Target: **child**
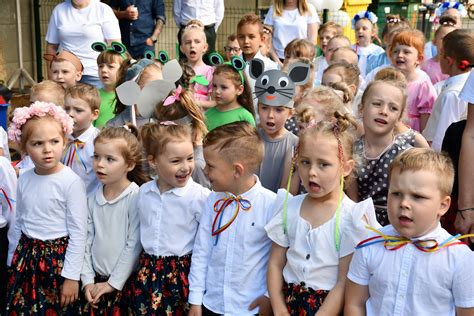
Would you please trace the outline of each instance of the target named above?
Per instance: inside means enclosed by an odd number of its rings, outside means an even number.
[[[87,304],[83,308],[84,314],[95,315],[108,315],[130,312],[129,300],[131,296],[129,278],[137,263],[141,249],[139,227],[139,218],[135,208],[139,187],[143,183],[149,179],[141,171],[142,150],[137,138],[123,127],[107,127],[94,139],[94,170],[101,184],[95,192],[88,199],[89,212],[88,217],[88,233],[84,263],[81,274],[82,285]]]
[[[32,86],[30,94],[30,102],[33,103],[37,101],[52,103],[61,107],[65,107],[64,106],[65,93],[66,91],[63,86],[51,80],[45,80]]]
[[[355,31],[356,35],[356,44],[351,47],[356,51],[356,52],[359,57],[359,66],[361,74],[364,78],[367,73],[366,70],[367,66],[367,62],[370,57],[378,55],[384,52],[383,48],[379,46],[372,43],[372,39],[374,38],[378,39],[377,34],[377,28],[376,24],[378,19],[376,15],[372,12],[368,11],[361,11],[355,15],[352,21],[352,26]]]
[[[74,125],[72,134],[68,136],[68,143],[64,151],[61,162],[72,169],[84,181],[88,195],[94,191],[98,187],[99,183],[93,169],[93,154],[94,148],[93,141],[100,131],[91,124],[98,117],[100,104],[100,98],[97,89],[90,85],[81,83],[67,90],[65,100],[65,110],[74,121]]]
[[[319,41],[319,45],[322,52],[321,56],[316,57],[315,64],[316,77],[315,79],[319,82],[321,82],[322,74],[327,67],[329,60],[326,59],[327,49],[328,44],[330,40],[336,36],[343,36],[343,31],[342,27],[332,21],[328,21],[321,26],[318,31]]]
[[[300,134],[300,142],[296,160],[301,180],[308,193],[290,198],[286,201],[284,190],[279,192],[276,203],[279,210],[283,209],[265,228],[269,237],[273,242],[268,269],[268,288],[272,305],[275,315],[293,315],[338,314],[342,311],[345,279],[354,247],[365,234],[366,217],[376,224],[373,207],[370,199],[357,204],[350,200],[343,192],[344,178],[349,177],[355,164],[352,153],[353,139],[350,124],[356,124],[351,120],[337,112],[333,120],[314,122]]]
[[[207,87],[199,84],[194,84],[194,97],[203,111],[215,106],[215,102],[211,100],[213,75],[214,68],[204,63],[203,58],[204,54],[207,52],[208,46],[203,28],[201,28],[194,24],[188,25],[184,28],[181,37],[181,44],[180,49],[185,55],[187,60],[187,64],[191,66],[197,75],[202,75],[208,80],[209,84]]]
[[[428,120],[434,102],[437,96],[437,94],[430,80],[426,80],[417,70],[418,67],[423,61],[424,34],[417,30],[408,30],[398,33],[393,39],[390,50],[392,59],[392,63],[394,67],[402,71],[406,78],[408,83],[407,90],[408,99],[407,103],[409,124],[411,128],[419,132],[423,131]]]
[[[192,129],[193,137],[195,167],[192,176],[194,181],[205,187],[210,188],[210,184],[204,173],[205,163],[203,152],[202,140],[207,132],[206,124],[204,122],[204,117],[199,107],[193,99],[191,94],[179,86],[171,96],[157,106],[156,111],[156,118],[160,121],[171,121],[180,125],[190,125]]]
[[[345,36],[343,35],[338,35],[329,40],[324,57],[325,61],[324,63],[328,65],[331,61],[332,56],[333,52],[339,48],[351,48],[351,43],[349,39]],[[322,78],[324,71],[327,67],[328,66],[324,67],[326,68],[320,67],[316,73],[314,82],[313,86],[320,86]]]
[[[315,57],[315,47],[309,40],[305,39],[294,39],[286,46],[284,51],[285,57],[284,64],[288,64],[291,59],[304,58],[313,61]]]
[[[2,156],[10,160],[10,155],[8,141],[8,137],[6,131],[2,128],[4,127],[0,126],[0,157]]]
[[[51,57],[50,70],[50,74],[49,78],[54,81],[62,85],[66,89],[71,87],[77,84],[82,78],[83,66],[79,58],[71,52],[65,50],[61,50],[57,55]]]
[[[70,169],[59,162],[65,145],[65,136],[73,132],[73,121],[63,109],[51,103],[35,102],[30,107],[16,108],[9,130],[9,138],[20,145],[21,150],[27,153],[35,165],[34,169],[27,171],[18,179],[16,220],[13,233],[14,237],[9,245],[11,254],[15,248],[13,258],[9,257],[8,262],[12,269],[7,288],[7,315],[15,315],[30,314],[34,311],[39,314],[58,313],[65,315],[80,315],[80,303],[75,301],[78,297],[80,274],[84,258],[84,252],[87,234],[87,215],[86,192],[83,181]]]
[[[262,162],[264,151],[264,147],[255,128],[246,122],[238,122],[222,126],[210,132],[204,140],[204,153],[206,160],[206,172],[214,190],[209,197],[203,212],[193,252],[191,270],[189,277],[190,287],[189,301],[192,305],[189,316],[222,314],[245,315],[255,314],[270,315],[268,299],[264,295],[266,291],[266,274],[270,245],[270,241],[265,233],[264,227],[275,214],[273,206],[275,194],[262,186],[255,173]]]
[[[209,191],[193,181],[191,177],[194,168],[192,130],[188,125],[178,125],[169,121],[164,121],[158,124],[151,123],[144,125],[141,131],[141,138],[149,161],[159,179],[145,183],[139,190],[137,208],[140,220],[140,239],[144,250],[140,256],[137,275],[133,281],[133,309],[137,314],[148,315],[186,315],[188,295],[188,276],[195,237]]]
[[[440,59],[441,69],[445,74],[449,75],[449,79],[446,80],[440,94],[436,100],[433,109],[423,133],[427,140],[432,142],[432,148],[437,151],[440,151],[446,129],[453,123],[466,118],[467,114],[467,102],[460,99],[459,94],[465,83],[469,75],[471,69],[469,65],[474,64],[474,33],[469,30],[462,29],[460,30],[454,30],[445,36],[443,40],[443,45],[439,51]]]
[[[237,70],[232,64],[222,64],[215,67],[213,82],[213,97],[217,105],[205,112],[207,130],[211,131],[219,126],[238,121],[246,121],[255,126],[254,111],[252,103],[252,98],[247,77],[241,70]]]
[[[335,50],[331,56],[330,62],[331,64],[335,62],[342,61],[352,64],[358,67],[358,57],[356,53],[352,48],[348,47],[340,47]]]
[[[225,55],[225,59],[226,61],[230,61],[233,56],[240,56],[241,52],[241,49],[237,40],[237,35],[234,33],[227,37],[227,41],[226,46],[224,46]]]
[[[453,184],[454,171],[451,160],[444,154],[440,154],[427,149],[410,149],[398,156],[392,163],[389,170],[390,185],[389,189],[388,210],[391,225],[375,230],[370,239],[361,242],[356,249],[349,271],[345,298],[345,315],[438,315],[472,315],[474,311],[474,296],[472,262],[472,251],[463,243],[458,241],[459,237],[452,236],[440,226],[440,218],[449,208],[451,191]]]

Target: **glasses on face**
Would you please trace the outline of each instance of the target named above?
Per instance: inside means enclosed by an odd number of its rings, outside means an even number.
[[[241,51],[240,47],[235,47],[225,46],[224,48],[225,52],[229,53],[231,52],[235,53],[239,53]]]

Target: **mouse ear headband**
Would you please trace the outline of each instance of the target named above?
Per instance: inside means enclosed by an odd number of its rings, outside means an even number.
[[[355,29],[355,24],[361,19],[368,19],[372,24],[376,24],[378,20],[378,18],[373,12],[369,11],[359,11],[354,17],[352,21],[352,29]]]
[[[462,3],[456,2],[445,2],[441,4],[440,5],[435,11],[435,15],[439,17],[441,17],[441,15],[449,9],[454,9],[458,10],[461,17],[466,17],[467,15],[467,11]]]
[[[97,52],[101,53],[105,51],[109,51],[114,52],[120,55],[124,60],[128,58],[126,54],[127,50],[125,46],[122,43],[113,41],[110,46],[109,48],[106,43],[102,42],[94,42],[91,46],[92,49]]]
[[[211,65],[215,66],[220,65],[230,65],[232,69],[234,69],[240,76],[242,84],[246,83],[245,82],[245,78],[243,74],[243,70],[245,69],[246,65],[245,61],[240,57],[236,56],[233,56],[229,62],[224,62],[224,60],[222,56],[216,52],[214,52],[209,55],[209,60],[211,64]]]

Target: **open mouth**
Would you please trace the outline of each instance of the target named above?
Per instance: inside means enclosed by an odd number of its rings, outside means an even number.
[[[404,215],[400,215],[398,219],[399,219],[399,223],[404,226],[409,225],[414,221],[410,218]]]
[[[266,126],[271,128],[275,127],[275,123],[271,122],[267,122],[266,125]]]
[[[175,176],[176,180],[180,183],[186,181],[188,178],[190,174],[188,173],[184,174],[179,174]]]
[[[102,172],[96,172],[96,174],[98,177],[102,177],[106,176],[106,174]]]
[[[310,181],[309,184],[309,188],[311,192],[317,193],[321,191],[321,186],[318,184],[314,182]]]
[[[376,123],[386,125],[387,123],[388,122],[382,119],[378,119],[380,118],[374,120]]]

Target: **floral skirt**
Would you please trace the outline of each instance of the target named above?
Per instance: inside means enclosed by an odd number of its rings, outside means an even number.
[[[83,315],[100,316],[111,316],[132,315],[133,313],[131,309],[131,301],[132,297],[131,282],[135,277],[132,273],[132,275],[127,281],[121,291],[115,291],[111,293],[105,294],[101,296],[96,308],[93,308],[84,297],[83,301]],[[107,282],[110,277],[102,276],[97,274],[94,281],[97,283]]]
[[[191,254],[180,257],[176,256],[158,257],[142,252],[140,258],[138,271],[132,285],[133,295],[133,300],[132,305],[135,315],[187,315],[189,308],[188,304],[189,286],[188,277],[190,269],[191,259]]]
[[[284,287],[284,293],[287,307],[291,316],[298,316],[315,315],[318,310],[321,306],[329,291],[323,290],[314,290],[310,288],[305,287],[304,283],[296,284],[291,283]]]
[[[23,234],[22,235],[13,256],[12,264],[7,286],[7,304],[6,315],[45,315],[49,316],[58,315],[81,315],[81,305],[79,300],[73,304],[64,309],[60,307],[60,288],[64,280],[61,274],[69,237],[64,237],[52,240],[43,241],[36,239],[32,239]]]

